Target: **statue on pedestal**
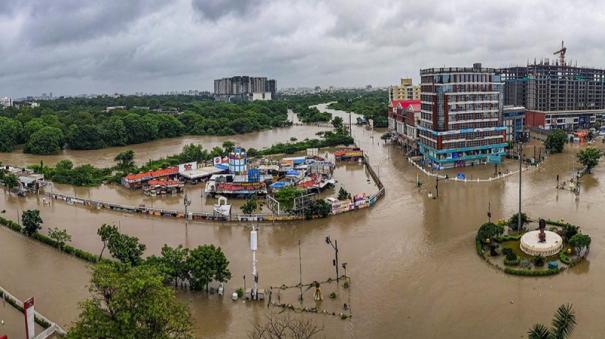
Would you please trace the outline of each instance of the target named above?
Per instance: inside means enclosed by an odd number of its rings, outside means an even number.
[[[546,224],[544,219],[540,218],[542,219],[539,219],[539,232],[540,230],[539,237],[539,242],[542,243],[546,242],[546,235],[544,231],[545,231]]]

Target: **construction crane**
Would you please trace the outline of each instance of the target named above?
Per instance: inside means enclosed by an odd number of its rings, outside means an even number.
[[[564,41],[562,41],[561,45],[561,49],[553,53],[553,55],[555,55],[559,54],[559,65],[561,66],[565,66],[565,54],[567,49],[568,48],[564,47]]]

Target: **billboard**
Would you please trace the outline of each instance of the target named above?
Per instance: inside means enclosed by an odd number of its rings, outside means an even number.
[[[197,163],[195,160],[194,162],[190,162],[178,165],[178,172],[181,173],[186,172],[184,171],[189,171],[197,169]]]

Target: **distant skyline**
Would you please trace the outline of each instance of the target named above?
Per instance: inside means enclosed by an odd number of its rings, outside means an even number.
[[[77,0],[2,0],[0,4],[0,29],[2,36],[0,47],[0,96],[20,97],[52,92],[54,96],[90,93],[109,93],[162,92],[194,89],[211,91],[214,79],[237,75],[266,76],[277,80],[278,88],[291,87],[336,86],[340,87],[385,86],[398,83],[400,77],[412,77],[417,82],[419,68],[449,66],[468,66],[477,61],[488,67],[523,65],[529,60],[545,58],[556,59],[553,53],[564,39],[567,48],[567,60],[578,60],[578,65],[605,68],[605,38],[599,28],[605,26],[605,4],[598,1],[445,1],[269,0],[246,1],[242,0],[111,0],[99,1]]]

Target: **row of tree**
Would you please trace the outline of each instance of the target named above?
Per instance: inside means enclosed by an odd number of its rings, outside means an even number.
[[[13,151],[17,144],[24,144],[24,152],[38,154],[56,154],[64,147],[75,149],[96,149],[112,146],[120,146],[145,142],[161,138],[177,137],[184,134],[205,135],[231,135],[288,125],[286,103],[277,101],[234,103],[219,102],[203,98],[185,101],[175,107],[174,111],[165,112],[152,110],[147,104],[144,108],[132,106],[108,111],[95,99],[76,99],[70,98],[42,102],[39,108],[7,108],[0,111],[0,151],[5,152]],[[113,102],[105,97],[101,101],[104,105],[113,106],[123,102],[124,97],[116,98]],[[176,96],[173,101],[184,100],[188,98]],[[159,97],[149,97],[150,101]]]

